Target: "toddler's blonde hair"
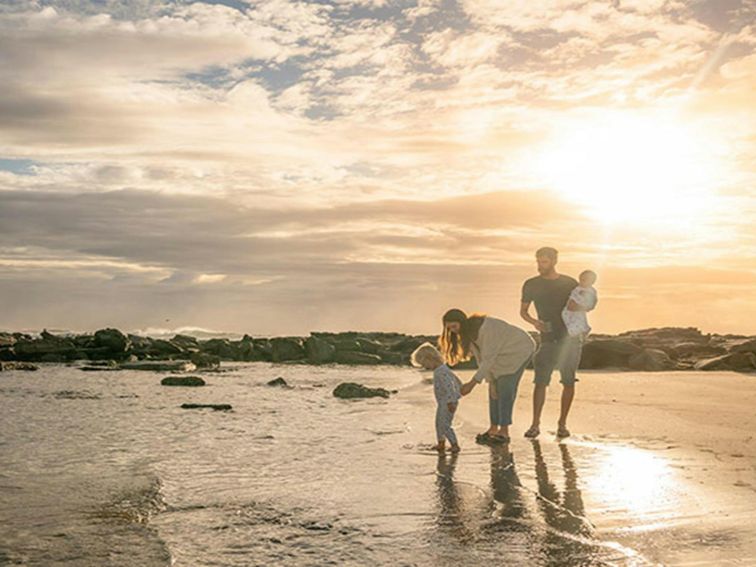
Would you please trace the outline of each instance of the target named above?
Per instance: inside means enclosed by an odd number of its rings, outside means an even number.
[[[416,367],[422,367],[424,361],[428,361],[430,359],[436,360],[441,363],[444,363],[444,358],[438,349],[432,344],[428,342],[425,342],[415,349],[412,353],[410,359],[411,364]]]

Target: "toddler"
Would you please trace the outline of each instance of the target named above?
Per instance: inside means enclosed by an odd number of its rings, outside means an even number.
[[[428,370],[433,370],[433,377],[434,393],[437,404],[435,426],[436,424],[437,444],[433,448],[440,452],[445,452],[445,441],[448,440],[451,445],[451,452],[458,453],[460,449],[455,432],[451,426],[460,396],[461,381],[445,363],[441,354],[431,343],[423,343],[411,354],[411,361],[414,366],[419,366]]]
[[[562,317],[568,332],[571,337],[579,337],[584,339],[591,331],[587,318],[587,312],[592,310],[596,307],[597,301],[597,291],[593,286],[597,279],[597,274],[589,269],[581,273],[579,277],[579,285],[573,289],[569,297],[567,304],[562,312]]]

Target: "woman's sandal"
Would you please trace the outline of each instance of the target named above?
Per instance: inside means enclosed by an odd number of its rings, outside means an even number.
[[[503,444],[509,444],[510,442],[510,437],[508,436],[496,435],[490,435],[489,438],[491,443],[496,445]]]
[[[476,443],[482,444],[486,444],[490,442],[491,438],[491,435],[487,432],[482,432],[484,433],[477,434],[475,440],[476,438]]]
[[[525,438],[535,439],[540,433],[540,431],[538,427],[532,426],[524,433]]]

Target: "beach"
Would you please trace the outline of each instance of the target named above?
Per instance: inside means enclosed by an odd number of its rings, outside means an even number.
[[[456,421],[463,452],[440,457],[432,451],[434,404],[428,373],[405,367],[237,363],[203,374],[208,386],[196,388],[164,387],[161,373],[140,371],[81,371],[75,366],[44,364],[37,373],[4,372],[0,381],[0,408],[3,418],[0,459],[5,464],[0,479],[0,565],[187,565],[607,565],[751,565],[756,554],[756,498],[754,426],[755,376],[723,372],[621,373],[582,372],[571,424],[573,437],[560,443],[547,431],[556,419],[558,387],[552,387],[544,414],[544,432],[536,443],[522,438],[530,413],[530,370],[522,380],[510,448],[476,446],[472,438],[487,423],[486,388],[477,388],[461,405]],[[336,385],[347,380],[397,391],[389,399],[339,400],[331,394]],[[232,411],[182,410],[186,402],[232,404]],[[292,387],[270,387],[266,382],[280,376]]]

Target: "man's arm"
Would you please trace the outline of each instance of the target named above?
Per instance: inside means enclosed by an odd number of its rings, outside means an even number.
[[[522,302],[521,304],[520,315],[523,319],[535,327],[539,331],[543,332],[545,329],[545,324],[541,321],[532,317],[529,312],[529,308],[532,302]]]

